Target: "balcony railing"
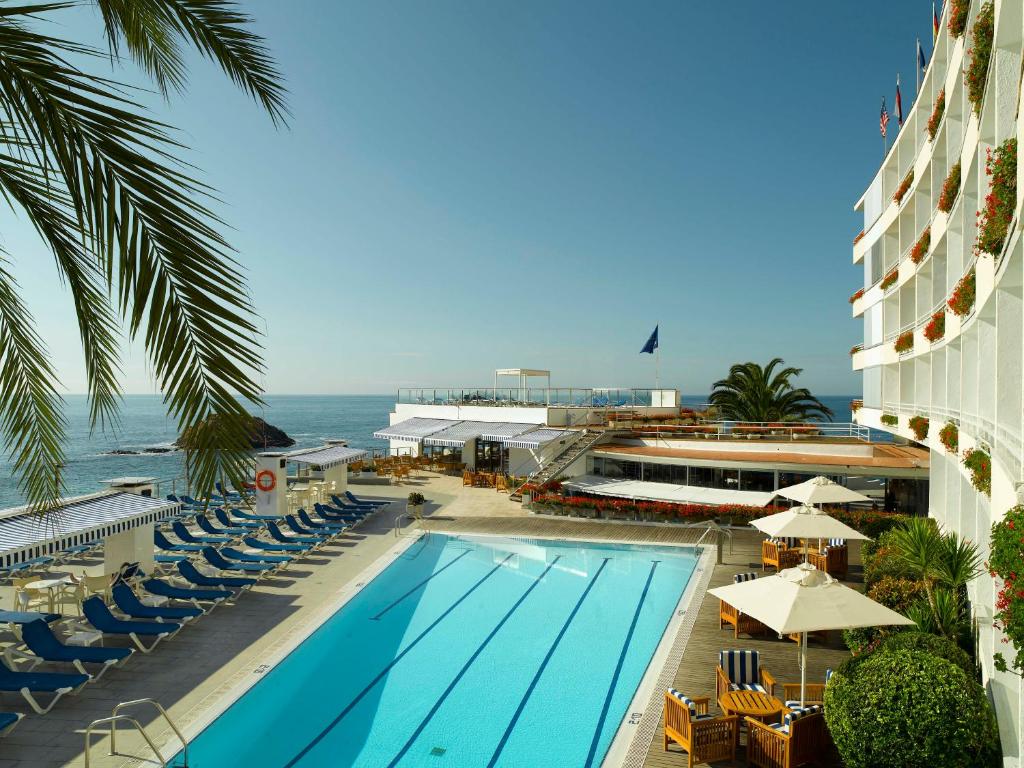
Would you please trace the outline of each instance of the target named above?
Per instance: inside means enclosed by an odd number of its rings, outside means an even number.
[[[652,393],[659,390],[648,388],[608,388],[488,388],[400,388],[398,392],[398,404],[506,406],[511,407],[531,407],[552,406],[598,408],[652,407]]]

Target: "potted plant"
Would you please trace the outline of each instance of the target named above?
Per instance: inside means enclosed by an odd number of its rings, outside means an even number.
[[[958,283],[947,303],[951,311],[959,317],[964,317],[968,315],[974,307],[976,295],[976,274],[973,267]]]
[[[945,310],[934,313],[924,329],[923,334],[928,341],[933,343],[942,338],[945,332]]]
[[[945,92],[943,88],[939,93],[926,127],[930,139],[934,139],[943,116],[945,108]]]
[[[984,97],[993,45],[994,33],[994,5],[989,2],[981,6],[972,31],[972,47],[968,52],[970,56],[970,62],[965,71],[965,82],[968,93],[968,98],[972,105],[975,113],[980,116],[982,104]]]
[[[987,495],[991,495],[991,460],[989,455],[986,451],[979,449],[970,449],[965,452],[963,458],[963,464],[970,471],[972,483],[976,489]]]
[[[958,160],[951,168],[943,184],[937,208],[944,213],[949,213],[952,208],[960,189],[961,181],[961,165]]]
[[[942,428],[939,433],[940,441],[948,452],[955,453],[958,451],[958,427],[953,421],[948,421]]]
[[[421,493],[413,492],[407,496],[407,511],[414,519],[422,519],[422,508],[425,503],[425,498]]]
[[[950,33],[954,38],[958,38],[963,35],[967,24],[970,6],[970,0],[952,0],[950,14],[948,24],[948,29]]]
[[[1001,252],[1007,236],[1016,204],[1017,192],[1017,140],[1013,138],[1006,140],[994,150],[987,150],[986,174],[991,177],[989,194],[985,197],[984,207],[979,216],[976,251],[995,255]]]
[[[912,330],[908,330],[899,335],[894,342],[894,348],[896,352],[901,354],[912,350],[914,346],[914,334]]]
[[[881,290],[886,290],[897,282],[899,273],[898,266],[888,272],[883,278],[880,283]]]
[[[923,416],[915,415],[908,420],[908,425],[914,434],[917,441],[923,441],[927,437],[929,430],[929,419]]]
[[[910,259],[915,264],[920,264],[928,252],[930,245],[930,226],[925,228],[921,235],[913,247],[910,253]]]
[[[898,205],[900,204],[913,182],[914,178],[914,169],[911,168],[896,190],[893,195],[893,201]]]

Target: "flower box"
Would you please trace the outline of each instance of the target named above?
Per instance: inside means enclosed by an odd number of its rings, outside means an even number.
[[[1008,510],[1000,521],[992,525],[988,565],[991,576],[1002,579],[1003,585],[996,597],[996,611],[993,617],[996,628],[1002,630],[1008,641],[1012,643],[1016,653],[1009,666],[1001,653],[994,653],[995,669],[1005,672],[1010,667],[1019,674],[1024,668],[1024,590],[1018,582],[1019,574],[1024,574],[1024,506],[1018,505]]]
[[[949,19],[947,27],[950,33],[954,38],[958,38],[963,35],[967,24],[970,6],[970,0],[952,0]]]
[[[854,345],[850,350],[850,354],[851,356],[863,350],[863,346],[859,344],[858,345]]]
[[[883,413],[880,418],[880,421],[883,425],[895,427],[899,424],[898,416],[891,414]]]
[[[972,268],[958,283],[947,303],[951,311],[959,317],[965,317],[970,313],[974,306],[976,298],[976,277],[975,270]]]
[[[897,205],[901,204],[903,199],[913,182],[914,178],[914,169],[911,168],[894,193],[892,199]]]
[[[930,320],[926,325],[922,333],[928,341],[933,343],[944,336],[945,328],[945,311],[941,310],[933,314]]]
[[[855,245],[863,239],[865,235],[865,231],[861,230],[855,237],[853,240],[853,245]]]
[[[991,176],[990,190],[984,201],[984,207],[979,215],[976,251],[995,255],[1001,252],[1006,239],[1016,204],[1017,188],[1017,140],[1013,138],[1006,140],[993,151],[989,149],[987,153],[986,166],[986,174]]]
[[[954,422],[949,421],[939,430],[939,437],[940,441],[946,450],[951,453],[956,453],[958,450],[958,427]]]
[[[864,296],[865,290],[862,288],[854,292],[850,297],[849,302],[852,304]]]
[[[987,495],[991,495],[991,459],[988,453],[980,449],[972,449],[964,452],[963,464],[971,472],[971,480],[976,489]]]
[[[925,228],[921,235],[911,250],[910,255],[911,261],[915,264],[919,264],[927,254],[930,246],[930,226]]]
[[[914,345],[914,334],[912,330],[909,330],[899,334],[895,340],[893,345],[896,352],[901,354],[912,350]]]
[[[915,436],[916,440],[921,441],[925,440],[929,431],[929,418],[918,415],[910,418],[908,424]]]
[[[944,88],[939,94],[937,98],[931,114],[927,123],[926,129],[929,135],[929,140],[934,140],[936,134],[944,114],[945,106],[945,92]]]
[[[951,210],[959,192],[961,184],[961,165],[959,161],[951,167],[943,185],[937,207],[941,211],[948,214]]]
[[[881,290],[886,290],[897,282],[899,273],[898,271],[898,267],[894,267],[891,271],[884,276],[880,283]]]
[[[972,30],[972,46],[968,53],[970,61],[964,73],[968,97],[975,113],[980,116],[986,87],[994,35],[994,7],[992,2],[987,2],[980,8]]]

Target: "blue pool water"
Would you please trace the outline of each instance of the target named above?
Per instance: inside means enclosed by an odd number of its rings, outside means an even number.
[[[250,768],[430,767],[541,766],[600,766],[697,563],[694,549],[435,535],[417,541],[197,737],[190,747],[190,764],[196,768],[243,766]]]

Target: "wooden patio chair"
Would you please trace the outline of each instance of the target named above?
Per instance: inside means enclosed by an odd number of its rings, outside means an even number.
[[[754,690],[774,696],[775,679],[766,668],[760,665],[758,650],[722,650],[719,654],[719,664],[716,671],[716,690],[719,701],[723,694],[737,690]]]
[[[806,683],[805,690],[804,706],[817,705],[824,705],[824,691],[833,673],[832,668],[826,669],[825,683]],[[783,699],[786,706],[792,709],[801,708],[800,691],[801,687],[799,683],[785,683],[782,685],[783,691]]]
[[[818,569],[836,578],[845,580],[848,572],[848,547],[844,539],[830,539],[828,544],[819,552],[811,552],[808,556],[808,562]]]
[[[475,473],[467,470],[463,470],[462,477],[463,482],[463,486],[473,486],[475,483]]]
[[[732,625],[734,629],[734,638],[738,637],[741,633],[750,635],[765,634],[771,631],[763,623],[743,613],[725,601],[720,599],[720,629],[728,625]],[[734,574],[734,583],[740,583],[757,578],[756,572]]]
[[[780,570],[798,565],[801,558],[800,549],[788,546],[786,542],[771,539],[767,539],[762,542],[762,571],[769,567]]]
[[[767,725],[752,718],[747,717],[748,733],[747,754],[748,764],[762,768],[797,768],[806,764],[824,762],[831,749],[830,738],[820,704],[802,709],[791,710],[784,715],[781,723]]]
[[[678,743],[688,754],[687,768],[700,763],[714,761],[735,760],[739,722],[736,716],[712,716],[708,713],[709,697],[688,698],[674,689],[669,689],[665,694],[663,747],[666,752],[672,742]]]
[[[509,493],[508,480],[506,475],[502,474],[498,474],[496,480],[495,489],[500,493]]]

